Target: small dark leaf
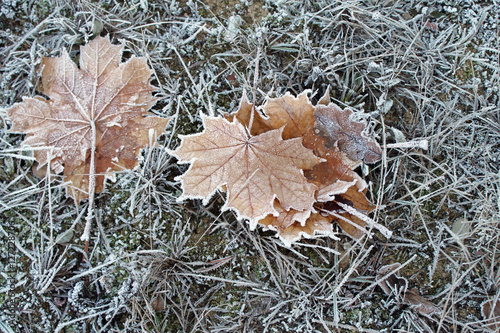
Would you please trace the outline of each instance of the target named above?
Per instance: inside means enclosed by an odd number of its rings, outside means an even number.
[[[410,307],[425,315],[429,315],[441,312],[441,309],[420,295],[417,289],[407,290],[408,283],[406,279],[398,276],[394,272],[401,266],[398,262],[393,264],[384,266],[378,269],[377,282],[387,295],[399,297],[399,301],[404,304],[410,305]]]
[[[341,109],[333,102],[326,106],[322,105],[316,105],[314,113],[315,123],[314,130],[316,134],[326,139],[326,148],[331,148],[337,145],[340,150],[345,153],[348,157],[354,161],[359,161],[363,160],[366,163],[374,163],[380,160],[382,151],[378,143],[373,139],[366,136],[363,132],[366,127],[366,123],[354,121],[350,119],[352,112],[350,109]]]

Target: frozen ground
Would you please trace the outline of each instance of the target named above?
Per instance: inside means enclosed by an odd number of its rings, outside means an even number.
[[[181,332],[480,332],[497,329],[488,309],[500,299],[500,195],[499,1],[405,1],[401,0],[327,1],[209,1],[53,1],[10,0],[0,3],[0,118],[0,216],[1,224],[0,329],[4,332]],[[204,207],[197,201],[175,203],[181,191],[173,178],[185,170],[161,148],[178,146],[178,135],[200,131],[199,113],[233,112],[244,90],[260,104],[270,97],[312,89],[319,97],[329,88],[337,104],[364,110],[381,144],[423,139],[429,140],[429,149],[389,149],[382,162],[364,171],[372,201],[381,206],[372,217],[394,232],[390,240],[377,233],[357,243],[339,231],[340,241],[322,238],[304,241],[287,250],[270,232],[249,231],[246,222],[237,222],[232,214],[220,214],[223,194]],[[83,260],[82,232],[86,205],[77,207],[65,195],[59,178],[39,179],[32,174],[32,152],[19,148],[23,136],[6,132],[10,126],[4,109],[24,97],[37,95],[41,56],[58,56],[65,48],[76,61],[79,47],[98,34],[109,34],[115,43],[124,43],[127,56],[146,56],[154,71],[159,101],[152,111],[162,116],[179,115],[155,148],[145,150],[139,169],[121,174],[96,198],[97,224],[93,230],[88,260]],[[381,266],[400,262],[399,276],[407,279],[407,295],[416,295],[417,302],[440,308],[431,314],[405,300],[404,290],[386,293],[376,280]]]

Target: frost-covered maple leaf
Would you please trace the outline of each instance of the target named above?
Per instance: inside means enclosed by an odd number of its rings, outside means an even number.
[[[235,117],[242,124],[248,127],[251,126],[250,130],[252,135],[258,135],[273,129],[284,127],[282,136],[284,140],[293,138],[302,137],[314,124],[314,115],[313,117],[314,108],[307,95],[310,91],[306,90],[296,97],[287,92],[285,95],[277,98],[269,98],[264,105],[258,108],[248,102],[246,94],[243,94],[238,111],[234,113],[224,115],[230,121]],[[249,123],[253,112],[252,124]]]
[[[282,139],[282,128],[273,130],[254,136],[249,135],[244,127],[235,117],[231,123],[223,118],[203,116],[204,132],[192,135],[182,136],[182,142],[179,148],[171,153],[178,158],[180,163],[192,163],[185,175],[180,176],[183,192],[179,200],[190,198],[204,198],[204,205],[216,191],[224,186],[227,192],[227,199],[223,210],[232,209],[236,212],[239,218],[249,218],[252,230],[256,225],[258,220],[269,214],[278,214],[273,204],[276,197],[285,210],[294,209],[298,211],[312,210],[316,186],[305,179],[302,169],[311,169],[319,160],[311,151],[302,146],[300,138],[287,140]]]
[[[381,159],[382,150],[379,145],[374,139],[367,136],[364,132],[366,124],[362,122],[358,122],[351,119],[352,111],[349,109],[342,109],[333,103],[326,105],[317,105],[314,111],[315,125],[315,132],[326,139],[326,147],[330,148],[336,145],[353,161],[363,161],[367,163],[375,163]]]
[[[350,120],[351,110],[340,110],[336,105],[330,103],[330,98],[328,90],[315,107],[307,95],[312,92],[307,90],[295,97],[289,93],[277,98],[269,98],[263,106],[257,107],[249,103],[245,95],[243,95],[238,111],[224,116],[229,120],[237,119],[247,130],[256,135],[279,129],[283,131],[282,139],[301,138],[303,146],[311,150],[321,161],[312,168],[304,171],[305,178],[316,186],[314,211],[299,211],[281,206],[279,202],[274,203],[275,211],[257,222],[266,228],[274,230],[285,245],[289,245],[302,237],[312,237],[317,234],[335,237],[331,223],[336,222],[346,233],[355,238],[361,238],[366,232],[367,221],[372,222],[366,215],[375,208],[365,196],[367,184],[354,170],[363,160],[369,163],[375,161],[381,151],[377,142],[363,133],[366,124]],[[351,212],[346,211],[345,207],[352,208]]]
[[[178,178],[182,181],[183,193],[180,199],[193,198],[204,198],[204,205],[218,188],[227,189],[228,195],[224,209],[233,208],[240,217],[249,218],[252,229],[258,224],[277,232],[277,236],[288,246],[303,237],[309,238],[318,235],[335,237],[332,222],[336,222],[346,233],[358,239],[367,233],[366,226],[373,226],[389,235],[389,231],[372,220],[366,215],[375,208],[366,197],[367,184],[354,170],[363,160],[369,163],[374,161],[380,148],[376,141],[362,133],[367,125],[350,120],[350,111],[340,110],[341,116],[315,111],[331,108],[329,93],[325,94],[315,107],[310,101],[307,90],[295,97],[289,93],[277,98],[269,98],[263,106],[257,107],[249,102],[244,93],[237,112],[224,115],[225,119],[203,116],[205,128],[203,133],[184,137],[181,146],[173,154],[179,158],[181,163],[190,162],[191,166],[185,174]],[[291,166],[297,166],[301,176],[287,176],[277,180],[262,171],[271,168],[280,172]],[[282,142],[296,142],[294,150],[287,151],[287,159],[270,157],[277,154],[268,154],[272,150],[279,150]],[[291,162],[293,157],[301,158],[304,150],[316,157],[316,163],[299,166]],[[296,207],[299,202],[308,203],[300,208]],[[301,195],[308,194],[301,199],[290,197]],[[336,124],[336,116],[341,119]],[[308,190],[301,192],[301,188]]]
[[[147,65],[146,59],[133,57],[126,62],[120,63],[122,52],[122,45],[111,45],[108,37],[98,37],[86,45],[81,47],[79,69],[66,52],[59,58],[43,58],[42,91],[49,99],[38,96],[34,98],[23,98],[23,102],[13,105],[7,112],[13,124],[11,132],[27,133],[24,144],[36,148],[34,154],[40,166],[47,164],[57,173],[63,172],[65,180],[70,182],[67,192],[78,202],[89,197],[89,185],[95,181],[95,186],[91,190],[97,192],[102,190],[105,177],[113,171],[134,168],[138,162],[137,157],[139,150],[164,131],[169,119],[157,117],[147,111],[155,104],[156,100],[151,93],[156,88],[149,83],[152,72]]]
[[[278,98],[269,98],[262,107],[262,109],[268,118],[265,121],[269,127],[274,129],[284,126],[283,134],[283,138],[286,139],[301,137],[314,125],[314,115],[313,117],[314,108],[307,95],[311,91],[307,90],[295,97],[288,92],[285,95]]]
[[[275,203],[275,207],[279,214],[277,217],[269,215],[257,222],[266,228],[277,232],[277,236],[281,239],[285,246],[289,247],[295,242],[301,239],[302,237],[309,238],[319,235],[334,237],[333,226],[330,218],[323,216],[319,213],[315,213],[307,212],[307,215],[303,212],[298,212],[292,209],[288,211],[284,210],[279,204]]]

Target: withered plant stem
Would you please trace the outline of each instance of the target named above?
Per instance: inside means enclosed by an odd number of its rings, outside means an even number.
[[[261,52],[260,39],[259,41],[259,45],[257,49],[256,62],[253,85],[252,98],[252,111],[250,114],[250,119],[249,121],[248,132],[250,136],[253,123],[254,117],[254,113],[257,112],[256,107],[256,92],[258,84],[259,63],[259,60]]]

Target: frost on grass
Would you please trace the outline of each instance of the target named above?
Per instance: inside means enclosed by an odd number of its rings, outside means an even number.
[[[177,133],[188,134],[203,131],[197,112],[214,115],[236,110],[243,91],[255,91],[255,105],[264,105],[266,96],[277,97],[310,89],[320,93],[310,99],[313,106],[329,86],[331,100],[342,109],[365,110],[369,128],[383,148],[382,161],[356,170],[368,184],[367,199],[381,208],[370,215],[393,231],[392,239],[380,241],[380,236],[358,242],[337,232],[338,242],[328,237],[304,240],[285,250],[273,232],[251,231],[229,211],[220,215],[221,198],[215,194],[207,207],[195,201],[176,206],[174,217],[165,207],[181,193],[172,180],[187,169],[172,163],[163,149],[146,150],[141,168],[119,176],[98,199],[96,214],[105,232],[94,229],[95,246],[87,262],[78,261],[82,247],[73,239],[69,243],[53,244],[78,219],[81,212],[66,199],[59,181],[31,177],[32,156],[20,147],[20,136],[7,132],[7,116],[1,112],[0,211],[2,218],[1,244],[5,247],[8,234],[16,236],[17,273],[2,271],[0,284],[5,283],[5,273],[14,277],[17,287],[8,294],[18,307],[12,312],[2,302],[0,312],[11,329],[20,326],[32,331],[54,331],[59,324],[67,331],[250,332],[327,331],[483,332],[486,325],[497,326],[493,306],[498,299],[499,208],[498,193],[498,130],[499,118],[498,1],[386,1],[266,1],[73,1],[48,1],[7,1],[8,17],[0,15],[1,105],[8,106],[26,96],[37,96],[37,71],[43,56],[56,57],[63,48],[76,60],[79,46],[106,32],[125,45],[125,57],[147,55],[158,97],[154,110],[166,115],[175,110],[179,116],[170,147],[178,145]],[[409,290],[418,289],[419,295],[443,310],[429,316],[385,293],[376,280],[378,268],[400,262],[398,276],[406,278]],[[86,281],[78,294],[79,308],[67,300],[81,281]],[[416,143],[428,139],[428,150]],[[252,12],[250,7],[264,8],[264,13]],[[2,264],[8,262],[5,251],[1,253]],[[335,163],[333,154],[323,165]],[[44,293],[37,293],[38,287],[48,286]],[[400,142],[414,148],[401,148]],[[164,310],[158,310],[161,298]],[[7,296],[1,291],[0,302]]]

